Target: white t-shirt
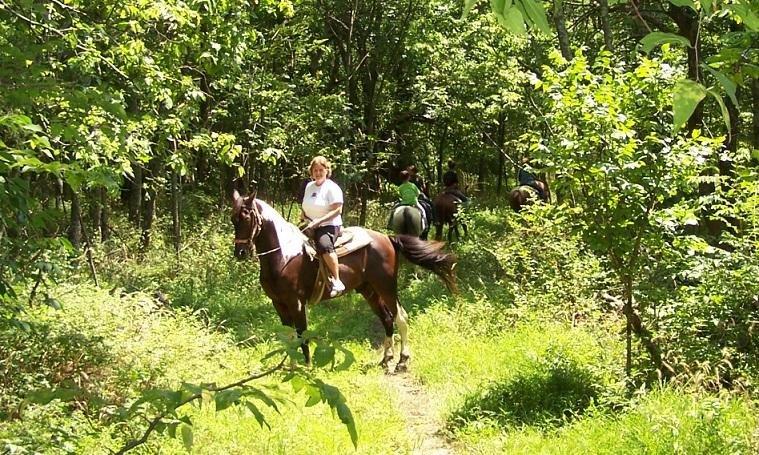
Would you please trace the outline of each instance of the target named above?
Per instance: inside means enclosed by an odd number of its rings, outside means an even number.
[[[309,182],[306,187],[302,207],[306,216],[312,220],[323,216],[331,210],[330,205],[337,203],[343,203],[343,195],[342,191],[338,185],[330,179],[326,179],[322,185],[317,185],[315,181]],[[335,226],[342,226],[342,222],[341,215],[339,214],[332,218],[320,223],[319,227],[332,225]]]

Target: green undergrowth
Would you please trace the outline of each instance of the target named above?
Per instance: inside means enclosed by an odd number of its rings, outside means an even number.
[[[471,223],[469,237],[446,247],[458,256],[457,272],[460,292],[451,296],[437,276],[403,263],[398,293],[410,319],[412,359],[409,373],[400,379],[420,389],[416,396],[401,395],[378,365],[384,329],[361,296],[354,293],[309,308],[309,329],[351,350],[356,361],[344,371],[313,370],[316,377],[339,388],[353,414],[359,434],[355,451],[346,428],[327,406],[305,406],[306,395],[295,392],[279,373],[254,382],[282,400],[281,414],[261,408],[272,429],[262,428],[247,408],[234,406],[217,413],[211,404],[182,410],[193,422],[193,453],[274,454],[412,453],[423,444],[410,421],[411,415],[424,407],[427,421],[437,422],[453,453],[751,453],[757,451],[757,417],[751,396],[723,393],[718,395],[673,388],[640,392],[631,399],[624,383],[623,319],[599,302],[599,292],[612,292],[602,264],[567,233],[562,217],[541,206],[517,216],[507,210],[478,207],[475,200],[467,216]],[[62,304],[62,310],[34,306],[25,316],[33,328],[28,332],[0,327],[0,445],[5,451],[55,453],[107,453],[142,433],[145,421],[120,421],[118,410],[134,401],[144,390],[159,387],[177,388],[182,382],[227,384],[263,369],[276,360],[261,361],[265,354],[278,346],[275,336],[281,327],[274,308],[259,286],[257,262],[232,259],[231,227],[226,213],[218,213],[198,227],[188,229],[179,261],[172,252],[160,222],[153,249],[141,256],[135,253],[136,244],[100,245],[95,258],[103,289],[95,289],[85,272],[50,290]],[[23,398],[45,386],[78,390],[74,401],[24,406]],[[154,434],[136,453],[186,453],[180,439]],[[372,225],[383,225],[384,217],[376,216]]]
[[[166,308],[149,296],[140,293],[122,294],[81,286],[59,288],[62,311],[42,308],[27,314],[34,330],[19,337],[10,332],[1,332],[16,349],[41,358],[26,378],[5,379],[17,385],[12,395],[3,394],[6,410],[17,413],[0,424],[0,446],[10,450],[29,450],[47,453],[104,453],[118,448],[128,439],[137,437],[144,428],[143,421],[119,422],[115,415],[119,406],[130,404],[143,390],[160,387],[177,388],[182,382],[227,384],[248,376],[250,372],[265,369],[259,360],[276,346],[269,341],[260,342],[253,348],[242,347],[229,335],[205,326],[198,314],[187,309]],[[282,401],[281,414],[264,411],[271,431],[261,426],[247,409],[234,407],[217,413],[208,405],[202,408],[186,407],[194,428],[194,453],[317,453],[345,453],[354,449],[345,426],[324,406],[304,407],[307,396],[297,393],[276,374],[254,383]],[[359,430],[359,453],[379,453],[389,448],[402,452],[409,450],[410,442],[392,393],[383,386],[385,375],[376,365],[377,355],[367,340],[347,340],[342,345],[356,354],[355,364],[345,372],[313,371],[326,382],[339,388],[347,398]],[[65,403],[55,400],[46,405],[21,405],[24,397],[35,390],[46,387],[78,389],[76,400]],[[153,435],[147,444],[137,449],[136,453],[150,453],[160,447],[161,453],[185,453],[182,443],[165,435]],[[66,336],[74,333],[91,342],[78,345],[62,344]],[[70,348],[64,359],[51,359],[49,355]]]

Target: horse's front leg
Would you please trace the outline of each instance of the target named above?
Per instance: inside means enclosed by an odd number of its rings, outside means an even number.
[[[295,328],[298,337],[301,337],[307,326],[306,312],[305,305],[301,304],[301,300],[297,299],[293,302],[273,301],[273,304],[280,318],[281,323],[285,326]],[[310,366],[311,363],[310,348],[304,339],[301,346],[306,365]]]
[[[302,338],[302,334],[307,330],[307,321],[306,306],[302,303],[300,299],[297,299],[294,304],[295,311],[294,318],[294,326],[298,335],[302,340],[301,347],[304,357],[306,366],[311,367],[311,360],[310,349],[307,340],[303,339]]]

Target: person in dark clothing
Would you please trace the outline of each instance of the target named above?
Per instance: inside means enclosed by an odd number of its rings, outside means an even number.
[[[443,175],[442,180],[444,187],[445,187],[443,191],[453,195],[460,199],[462,203],[466,203],[468,200],[468,198],[459,187],[458,175],[455,169],[456,163],[452,160],[448,160],[448,169]]]
[[[546,196],[543,187],[539,184],[537,179],[530,166],[530,157],[525,156],[522,161],[522,167],[519,168],[517,178],[518,176],[519,185],[521,186],[525,185],[535,189],[537,192],[541,200],[546,200]]]

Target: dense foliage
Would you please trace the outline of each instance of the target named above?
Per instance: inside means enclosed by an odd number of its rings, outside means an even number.
[[[221,0],[0,0],[0,437],[2,450],[128,450],[146,445],[194,444],[193,422],[215,425],[200,403],[214,402],[215,410],[246,408],[258,426],[284,427],[292,416],[274,400],[267,381],[284,381],[334,412],[348,439],[322,445],[335,453],[362,441],[368,454],[386,448],[357,429],[356,421],[376,423],[365,401],[349,408],[352,375],[372,370],[334,340],[346,340],[363,360],[371,356],[365,327],[345,309],[322,317],[313,336],[318,369],[281,373],[270,357],[252,367],[241,359],[268,354],[296,358],[294,334],[275,335],[279,324],[259,288],[257,266],[231,262],[226,206],[232,189],[257,191],[290,218],[297,216],[296,192],[310,157],[321,153],[334,162],[335,178],[346,192],[345,220],[381,230],[401,167],[415,163],[436,194],[447,160],[457,161],[461,184],[473,198],[462,214],[472,230],[469,238],[455,245],[462,296],[447,298],[424,278],[404,276],[404,291],[416,326],[433,345],[452,347],[460,358],[438,365],[448,353],[433,347],[420,356],[417,378],[435,388],[452,380],[443,412],[449,436],[469,449],[495,452],[552,446],[551,431],[572,451],[585,450],[581,436],[629,425],[618,441],[596,440],[598,449],[641,442],[654,452],[689,446],[736,452],[756,450],[751,411],[756,394],[759,305],[759,5],[756,0],[493,1]],[[553,204],[533,206],[518,216],[504,211],[506,195],[525,156],[552,186]],[[693,439],[657,439],[640,417],[655,406],[672,406],[683,428],[694,427]],[[383,434],[402,452],[414,444],[390,431],[401,426],[396,415]],[[505,440],[501,436],[519,426],[536,432]],[[606,353],[591,342],[594,333],[611,347]],[[488,352],[492,359],[479,365],[471,352]],[[648,396],[634,392],[662,386],[662,392]],[[507,354],[525,343],[532,354]],[[381,396],[380,380],[364,386]],[[232,366],[213,365],[217,353]],[[263,450],[261,436],[246,447]]]

